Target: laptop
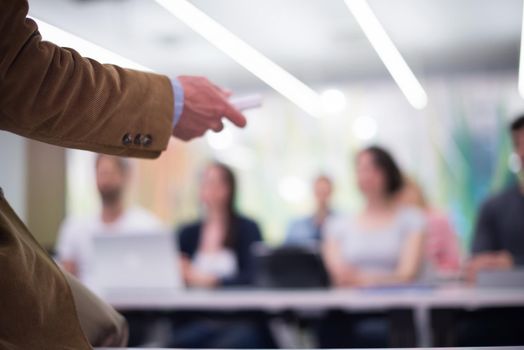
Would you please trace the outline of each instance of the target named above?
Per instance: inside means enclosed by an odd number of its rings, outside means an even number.
[[[524,268],[518,268],[510,270],[489,270],[479,271],[477,275],[477,287],[484,288],[524,288]]]
[[[155,293],[160,293],[179,290],[184,286],[179,265],[178,252],[174,235],[167,233],[157,233],[146,232],[142,233],[119,235],[110,235],[106,234],[93,236],[94,259],[94,267],[93,282],[95,291],[103,295],[111,295],[124,293],[128,294]]]

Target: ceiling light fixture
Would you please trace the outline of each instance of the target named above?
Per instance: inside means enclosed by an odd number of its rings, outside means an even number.
[[[320,95],[308,86],[245,42],[209,16],[186,0],[156,0],[156,2],[185,24],[239,64],[312,116],[319,117],[322,111]]]
[[[104,48],[79,37],[57,27],[31,16],[30,18],[36,22],[43,39],[54,43],[62,47],[67,47],[72,48],[81,54],[82,56],[92,58],[102,63],[115,64],[127,68],[147,71],[151,71],[151,69],[146,67]]]
[[[328,89],[321,94],[321,97],[323,105],[324,111],[331,114],[335,114],[343,112],[345,110],[347,101],[345,96],[343,92],[337,89]]]
[[[415,109],[423,109],[427,105],[428,99],[427,95],[423,88],[380,23],[368,4],[366,0],[344,0],[347,6],[364,32],[366,36],[408,101]]]

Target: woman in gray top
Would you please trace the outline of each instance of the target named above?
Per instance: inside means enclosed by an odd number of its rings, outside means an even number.
[[[403,184],[401,172],[390,154],[380,147],[372,146],[361,151],[356,157],[356,171],[358,186],[365,200],[364,208],[359,212],[352,215],[334,217],[325,225],[323,254],[325,262],[333,284],[338,287],[392,285],[410,282],[416,278],[422,261],[425,219],[423,213],[417,209],[401,206],[395,197]]]

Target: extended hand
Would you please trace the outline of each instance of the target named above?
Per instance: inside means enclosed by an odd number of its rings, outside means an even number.
[[[184,106],[182,114],[178,123],[173,131],[173,136],[186,141],[201,136],[208,130],[212,130],[219,133],[223,128],[222,118],[227,118],[234,124],[239,127],[244,127],[246,124],[246,118],[228,102],[229,93],[213,84],[206,78],[200,77],[182,76],[178,78],[184,90]]]

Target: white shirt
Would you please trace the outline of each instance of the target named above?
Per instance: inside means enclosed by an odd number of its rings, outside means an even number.
[[[238,272],[238,265],[237,260],[232,250],[228,249],[223,249],[213,253],[203,253],[197,252],[194,261],[195,268],[201,272],[206,273],[221,279],[232,277]]]
[[[165,230],[164,225],[152,214],[144,209],[137,207],[133,207],[125,210],[123,214],[114,222],[110,224],[102,222],[100,213],[86,217],[78,217],[66,218],[60,228],[56,250],[59,262],[72,261],[76,264],[78,278],[88,286],[92,284],[94,267],[93,236],[103,234],[132,234],[150,232],[157,232]]]

